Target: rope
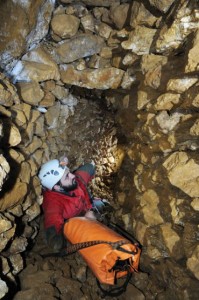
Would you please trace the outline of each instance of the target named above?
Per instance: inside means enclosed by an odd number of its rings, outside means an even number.
[[[82,249],[86,248],[100,244],[107,244],[111,246],[112,246],[113,249],[117,249],[121,251],[124,250],[121,246],[130,242],[126,240],[115,241],[117,242],[112,242],[101,240],[96,240],[94,241],[89,241],[80,243],[72,244],[66,248],[62,249],[60,252],[43,254],[42,257],[57,256],[65,256],[73,253]],[[136,252],[132,252],[131,255],[136,254]]]
[[[66,254],[66,255],[71,254],[82,249],[96,245],[101,244],[107,244],[111,246],[112,246],[113,249],[116,249],[123,245],[127,243],[127,241],[126,240],[122,240],[114,242],[112,242],[101,240],[97,240],[93,241],[89,241],[80,243],[73,244],[69,246],[65,249],[64,250]]]

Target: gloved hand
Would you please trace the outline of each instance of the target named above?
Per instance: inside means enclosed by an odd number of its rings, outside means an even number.
[[[104,213],[105,211],[110,209],[111,207],[110,202],[107,200],[106,199],[94,198],[93,201],[93,208],[99,213]]]

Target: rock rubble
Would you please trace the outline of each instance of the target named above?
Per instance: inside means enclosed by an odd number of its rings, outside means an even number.
[[[108,199],[115,208],[112,218],[134,234],[143,246],[141,261],[141,272],[133,276],[132,283],[121,299],[130,299],[132,291],[136,299],[197,299],[199,274],[198,267],[198,233],[199,169],[198,150],[199,146],[198,95],[199,84],[198,77],[199,10],[196,1],[167,1],[129,1],[83,0],[78,2],[71,0],[63,0],[29,1],[8,1],[0,2],[0,58],[1,62],[0,85],[0,235],[0,245],[2,270],[0,274],[0,298],[13,296],[17,289],[19,275],[21,288],[13,299],[36,299],[40,297],[67,299],[98,299],[94,278],[78,255],[66,259],[66,263],[52,259],[42,260],[39,247],[46,247],[41,235],[42,229],[41,188],[37,175],[40,165],[49,159],[67,154],[72,169],[93,158],[97,166],[97,173],[90,189],[98,196]],[[38,235],[36,245],[29,257],[23,256],[35,242]]]

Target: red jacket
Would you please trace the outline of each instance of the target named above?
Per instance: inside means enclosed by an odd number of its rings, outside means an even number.
[[[70,192],[67,194],[62,193],[49,190],[45,190],[43,193],[44,198],[43,202],[44,220],[44,226],[46,230],[51,227],[55,228],[57,234],[61,233],[63,225],[66,219],[68,219],[72,217],[77,216],[85,212],[92,207],[89,195],[86,186],[93,177],[95,169],[92,164],[86,164],[78,169],[74,174],[76,175],[76,181],[78,182],[78,186],[75,190]]]

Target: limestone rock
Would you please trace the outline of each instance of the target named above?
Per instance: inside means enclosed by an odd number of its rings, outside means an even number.
[[[151,44],[152,46],[153,39],[156,33],[156,29],[151,29],[146,27],[138,26],[129,34],[129,38],[127,41],[123,41],[121,44],[121,46],[125,49],[131,49],[132,51],[133,52],[139,55],[148,54],[150,50]]]
[[[17,204],[24,199],[25,196],[27,192],[27,184],[20,182],[16,182],[10,191],[6,192],[1,198],[0,205],[0,211],[4,211],[6,209],[13,206],[13,205]]]
[[[56,15],[52,18],[51,25],[53,32],[63,39],[72,37],[77,33],[80,22],[80,20],[76,17],[72,15],[60,14],[58,15]]]
[[[33,154],[36,150],[42,146],[42,141],[39,137],[35,136],[33,136],[33,138],[30,144],[27,146],[26,147],[24,150],[24,152],[28,155]]]
[[[75,280],[66,278],[64,277],[60,277],[57,281],[56,287],[57,285],[57,287],[60,291],[63,296],[67,297],[67,295],[74,295],[74,298],[78,299],[82,297],[83,295],[82,291],[81,290],[81,283]]]
[[[157,21],[159,19],[152,14],[151,14],[149,10],[147,10],[143,4],[135,1],[132,5],[131,12],[130,23],[131,27],[136,28],[137,25],[149,27],[154,27],[154,26]]]
[[[167,91],[172,91],[178,93],[182,93],[189,89],[192,86],[198,81],[198,78],[190,77],[186,77],[184,78],[174,79],[170,79],[167,85]]]
[[[44,116],[42,114],[37,120],[36,124],[35,125],[35,129],[34,134],[36,134],[36,135],[41,137],[45,136],[44,120]]]
[[[8,243],[13,237],[15,233],[16,226],[14,226],[9,229],[0,234],[0,251],[4,250],[4,249]]]
[[[8,229],[12,228],[12,223],[6,218],[0,215],[0,234],[5,233],[3,232],[10,230]]]
[[[124,192],[119,193],[117,195],[117,199],[118,203],[122,206],[124,204],[126,195]]]
[[[127,289],[125,293],[125,295],[126,299],[131,300],[144,300],[146,299],[143,293],[137,288],[132,284],[129,284],[127,287]]]
[[[1,191],[3,184],[10,170],[10,167],[7,161],[1,153],[0,158],[0,191]]]
[[[146,105],[150,102],[150,98],[148,96],[147,92],[140,90],[138,92],[137,108],[139,110],[140,110]]]
[[[196,238],[198,230],[198,224],[196,223],[185,223],[183,233],[183,244],[185,253],[187,260],[189,257],[190,259],[193,254],[198,244]]]
[[[108,40],[107,41],[108,48],[109,47],[113,48],[111,49],[116,48],[120,43],[121,45],[121,40],[119,39],[117,35],[118,31],[116,30],[112,30]]]
[[[60,72],[62,81],[67,84],[69,84],[76,85],[81,87],[85,87],[89,89],[95,89],[93,88],[105,90],[106,89],[115,89],[119,87],[124,73],[124,71],[120,69],[112,68],[99,69],[95,70],[88,69],[81,71],[77,71],[71,66],[65,66],[67,67],[62,66],[62,68]]]
[[[53,10],[55,5],[54,1],[48,0],[44,1],[42,1],[39,11],[36,15],[37,18],[35,26],[33,27],[31,31],[28,35],[27,40],[27,45],[26,49],[29,49],[33,46],[31,45],[36,45],[45,38],[49,31],[49,24],[51,20]],[[34,6],[33,4],[30,6]]]
[[[176,17],[172,24],[168,27],[166,24],[162,27],[158,38],[156,42],[156,51],[159,53],[163,53],[167,54],[170,53],[181,46],[186,37],[191,33],[198,29],[198,17],[196,17],[191,8],[186,7],[186,2],[184,2],[180,9],[179,9]]]
[[[150,4],[162,12],[166,13],[174,2],[176,1],[174,0],[162,0],[161,3],[159,1],[155,0],[149,0]]]
[[[20,203],[19,205],[18,205],[14,207],[9,209],[9,212],[13,215],[19,217],[21,217],[23,215],[22,206]]]
[[[16,87],[12,84],[10,82],[6,76],[1,73],[0,74],[0,104],[5,105],[3,106],[9,107],[13,105],[14,104],[19,104],[20,102]]]
[[[103,38],[108,39],[111,33],[112,29],[110,26],[105,23],[101,22],[100,24],[96,26],[96,29],[99,35]]]
[[[12,96],[10,92],[4,88],[2,84],[0,84],[0,104],[1,104],[8,107],[11,106],[12,106],[13,102]]]
[[[72,5],[66,6],[65,13],[69,15],[74,15],[79,18],[80,18],[88,14],[88,9],[87,9],[85,4],[80,2],[75,5]]]
[[[72,38],[68,41],[60,43],[54,50],[53,54],[57,63],[69,63],[81,58],[90,56],[96,53],[99,53],[104,43],[102,38],[89,34],[81,34],[76,37]]]
[[[22,258],[20,254],[12,254],[14,255],[10,255],[9,258],[10,261],[13,268],[12,272],[14,276],[15,275],[18,274],[23,268],[24,267],[24,263]]]
[[[127,16],[129,8],[129,4],[125,3],[123,4],[122,4],[112,8],[110,11],[110,17],[118,29],[122,29],[124,26],[127,20]]]
[[[191,206],[192,206],[194,210],[199,211],[199,198],[194,198],[196,199],[193,199],[192,203],[191,201]]]
[[[44,93],[41,88],[38,82],[22,82],[24,83],[19,83],[19,87],[22,99],[27,103],[34,106],[38,105],[38,104],[44,96]]]
[[[11,108],[12,109],[18,110],[22,112],[23,112],[24,115],[27,121],[29,121],[30,120],[31,112],[32,114],[31,109],[32,109],[31,105],[27,104],[22,102],[22,103],[16,105]],[[12,117],[15,118],[15,115]]]
[[[198,183],[199,179],[199,165],[191,158],[184,152],[177,152],[172,154],[167,158],[163,164],[163,165],[166,169],[168,173],[168,177],[171,184],[177,187],[191,197],[199,197],[199,187]]]
[[[54,89],[52,90],[52,94],[58,99],[61,101],[65,100],[64,99],[65,97],[66,99],[69,93],[69,90],[62,86],[56,85]]]
[[[79,268],[76,274],[76,278],[81,282],[85,282],[86,280],[86,274],[87,270],[86,266],[83,266]]]
[[[143,55],[141,61],[141,65],[142,73],[145,74],[145,78],[144,81],[145,85],[149,86],[157,90],[162,82],[163,73],[162,70],[164,67],[168,62],[168,58],[160,55],[148,54],[147,55]]]
[[[97,55],[93,55],[87,64],[87,67],[93,69],[99,69],[97,68],[101,69],[104,68],[111,67],[110,60],[108,59],[102,58],[102,57]]]
[[[13,118],[15,119],[15,124],[19,126],[20,127],[27,124],[27,119],[24,112],[19,108],[17,106],[13,106],[11,110]]]
[[[0,257],[1,265],[2,274],[5,275],[10,272],[10,267],[8,261],[8,259],[2,256]]]
[[[56,128],[58,124],[58,120],[60,113],[60,103],[58,103],[54,106],[49,108],[48,109],[45,115],[45,121],[48,127],[52,129],[52,128]]]
[[[4,35],[1,35],[0,52],[4,51],[8,46],[9,44],[9,52],[10,56],[14,57],[18,57],[21,54],[25,47],[25,38],[28,34],[28,32],[30,29],[28,22],[27,16],[25,11],[19,4],[15,4],[11,1],[7,1],[5,2],[1,2],[0,9],[0,13],[1,27],[4,31]],[[9,18],[12,14],[13,18]],[[16,25],[16,21],[18,25],[17,27]]]
[[[29,184],[30,182],[30,173],[31,171],[30,166],[28,162],[25,161],[21,163],[21,168],[20,172],[19,177],[21,181],[26,183]]]
[[[58,291],[57,293],[56,288],[52,287],[54,286],[48,283],[42,282],[40,282],[42,283],[35,288],[30,288],[22,290],[16,293],[15,297],[14,295],[14,300],[19,300],[38,299],[43,299],[48,298],[48,300],[53,300],[57,298]]]
[[[197,119],[193,126],[190,128],[190,134],[194,136],[198,136],[199,134],[199,119]]]
[[[180,121],[181,114],[176,112],[171,115],[168,114],[167,111],[161,111],[157,116],[156,118],[157,122],[159,125],[161,129],[164,133],[167,133],[175,128],[175,127]]]
[[[108,7],[114,4],[115,2],[115,0],[82,0],[82,4],[83,3],[89,6],[103,6]],[[75,0],[62,0],[59,2],[66,3],[74,3],[77,1]]]
[[[39,105],[42,107],[49,107],[54,105],[55,101],[55,97],[52,93],[47,91],[47,93],[46,91],[43,98],[40,102]]]
[[[1,104],[0,106],[0,114],[4,116],[5,117],[9,117],[10,119],[11,115],[11,112],[3,106]],[[0,138],[2,135],[2,125],[0,122]]]
[[[181,199],[176,198],[178,199],[171,197],[169,197],[170,200],[171,214],[173,221],[176,224],[182,224],[183,220],[184,215],[185,217],[185,213],[182,211],[181,211],[180,207],[183,203],[184,201],[185,200]]]
[[[196,96],[195,97],[193,100],[192,105],[195,107],[199,107],[199,94]]]
[[[25,159],[24,155],[20,152],[15,150],[16,149],[11,148],[10,150],[9,148],[9,153],[10,157],[14,160],[12,161],[17,161],[19,163],[23,162]]]
[[[140,204],[142,208],[141,210],[143,214],[144,219],[147,223],[149,226],[156,225],[163,223],[163,219],[161,216],[158,208],[159,198],[157,194],[154,190],[147,190],[141,197]]]
[[[23,211],[26,211],[34,202],[35,195],[33,191],[31,190],[30,192],[26,197],[23,203]]]
[[[18,70],[20,70],[20,74],[13,74],[16,75],[16,80],[19,81],[27,81],[25,80],[32,81],[38,81],[36,82],[52,79],[59,79],[59,75],[56,68],[52,66],[36,62],[32,62],[24,61],[23,62],[19,62],[17,65]]]
[[[18,2],[16,3],[12,1],[1,2],[0,17],[2,24],[0,27],[3,28],[3,34],[1,37],[0,47],[1,57],[0,55],[2,66],[4,66],[7,71],[10,71],[10,66],[11,68],[13,58],[17,58],[20,57],[26,48],[26,43],[28,39],[28,35],[35,25],[36,19],[39,13],[39,10],[43,1],[41,0],[36,0],[33,5],[30,1],[24,2]],[[14,16],[11,18],[10,16]]]
[[[124,57],[122,61],[122,64],[126,66],[130,66],[134,64],[133,63],[138,59],[138,56],[137,55],[130,52],[131,53],[127,53]]]
[[[124,89],[130,89],[132,85],[132,84],[136,82],[136,77],[134,76],[130,76],[129,72],[127,72],[129,71],[125,72],[122,80],[121,87]]]
[[[15,238],[12,242],[11,247],[10,245],[9,251],[11,254],[15,254],[25,251],[28,244],[27,240],[26,238],[21,236],[22,237],[15,237]]]
[[[13,124],[12,123],[9,129],[10,133],[9,134],[8,140],[8,144],[11,148],[12,147],[16,146],[21,143],[22,140],[20,132],[18,128]]]
[[[26,210],[26,214],[24,219],[29,222],[33,220],[40,214],[41,210],[39,204],[36,202]]]
[[[199,244],[195,249],[192,255],[187,261],[187,268],[193,273],[195,277],[199,280]]]
[[[136,236],[139,237],[139,240],[142,245],[144,242],[144,238],[146,231],[146,230],[148,226],[145,224],[139,221],[138,221],[136,225],[136,229],[135,227],[136,232]]]
[[[36,197],[37,200],[42,194],[42,190],[41,183],[38,177],[36,176],[34,176],[33,179],[33,189],[35,193]]]
[[[188,62],[185,69],[185,72],[191,72],[198,71],[199,69],[199,55],[198,51],[199,45],[199,30],[197,30],[193,44],[193,46],[190,50],[188,54]]]
[[[30,265],[28,269],[27,267],[24,273],[21,273],[21,277],[20,275],[22,289],[28,290],[26,289],[34,288],[35,290],[45,283],[50,283],[53,275],[54,271],[50,270],[46,271],[37,271],[32,268],[32,270],[31,271]]]
[[[92,32],[96,31],[95,30],[94,24],[95,26],[95,24],[93,16],[90,14],[88,14],[84,16],[81,19],[81,23],[85,31],[88,30]]]
[[[158,97],[155,105],[154,106],[155,109],[158,110],[171,110],[174,106],[178,104],[180,100],[180,94],[170,93],[165,93]]]
[[[168,58],[160,55],[148,54],[144,55],[143,54],[141,61],[141,67],[143,74],[145,74],[150,71],[157,68],[157,67],[166,65],[168,61]]]
[[[0,299],[1,299],[7,294],[8,290],[8,288],[6,282],[4,281],[0,278]]]
[[[56,63],[54,62],[50,56],[42,47],[39,47],[29,52],[23,56],[22,61],[18,61],[18,62],[12,71],[12,75],[15,79],[17,81],[36,81],[38,82],[52,79],[59,80],[60,77]]]
[[[59,130],[60,134],[60,138],[63,134],[64,136],[64,129],[63,129],[66,125],[68,121],[68,118],[72,115],[74,115],[74,110],[73,106],[68,106],[66,102],[63,106],[62,104],[61,107],[59,119],[59,123],[61,128]],[[57,136],[57,142],[58,146],[62,147],[63,145]]]
[[[149,71],[146,73],[144,82],[146,86],[149,86],[153,88],[154,89],[158,89],[160,85],[161,81],[162,72],[162,68],[163,67],[159,66],[155,68],[150,71]]]
[[[0,74],[0,80],[2,80],[3,84],[0,83],[0,104],[5,105],[3,106],[9,107],[11,106],[15,103],[19,103],[19,96],[18,96],[16,91],[14,87],[9,83],[9,81]]]
[[[171,224],[164,224],[160,226],[162,232],[163,238],[165,242],[166,247],[169,249],[170,254],[174,257],[176,253],[175,251],[175,247],[179,248],[178,242],[180,241],[180,238],[178,234],[171,228]]]

